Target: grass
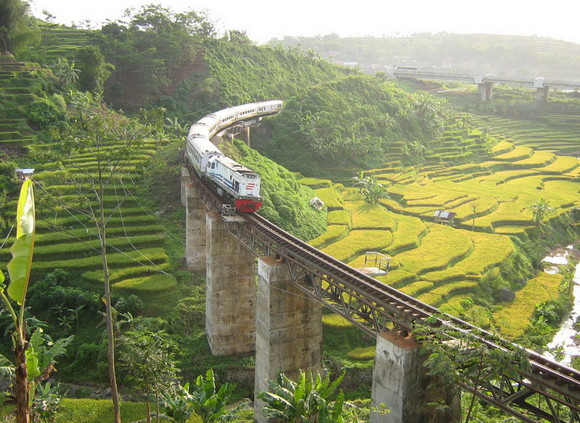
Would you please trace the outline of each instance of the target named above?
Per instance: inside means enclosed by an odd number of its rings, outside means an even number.
[[[326,231],[318,237],[309,241],[309,244],[319,249],[324,247],[330,244],[338,241],[344,238],[348,235],[349,231],[348,226],[344,225],[328,225]]]
[[[318,189],[315,191],[317,195],[325,204],[329,211],[340,209],[342,209],[343,205],[342,201],[342,197],[334,185],[333,187],[327,187]]]
[[[470,238],[473,243],[473,249],[469,255],[448,268],[426,273],[421,276],[428,281],[438,282],[453,279],[470,277],[474,278],[478,278],[482,277],[484,273],[492,267],[499,266],[514,252],[514,247],[510,238],[506,236],[463,230],[458,230]]]
[[[322,249],[324,252],[344,262],[351,262],[358,256],[363,255],[367,251],[382,251],[386,249],[391,242],[392,238],[391,232],[386,230],[352,230],[347,237],[340,240]]]
[[[469,254],[474,245],[468,235],[447,226],[429,223],[427,226],[429,233],[422,238],[421,244],[418,248],[400,253],[395,256],[400,265],[401,269],[414,273],[419,274],[429,271],[441,269],[445,268]]]
[[[57,414],[54,423],[99,423],[113,421],[113,417],[112,404],[110,400],[82,399],[62,399],[62,411]],[[144,419],[146,416],[146,407],[144,403],[130,402],[121,402],[121,415],[122,421],[130,422]],[[187,423],[198,423],[202,420],[194,415]]]
[[[346,201],[344,207],[351,212],[352,224],[353,228],[360,229],[377,229],[392,230],[395,224],[395,221],[392,214],[383,207],[378,204],[371,204],[365,201]]]
[[[428,231],[427,227],[423,221],[418,218],[402,215],[397,215],[396,220],[396,229],[393,233],[391,244],[387,247],[387,252],[393,255],[409,249],[417,248],[420,245],[421,239]]]
[[[557,297],[560,284],[563,278],[561,274],[551,274],[540,272],[536,277],[528,281],[526,285],[516,293],[516,298],[512,303],[506,304],[498,311],[493,314],[496,323],[501,333],[510,338],[515,339],[523,335],[525,330],[530,324],[530,319],[537,305],[542,302]]]
[[[352,215],[350,210],[343,209],[345,210],[336,210],[330,211],[327,215],[327,221],[328,225],[345,225],[350,229],[352,226]]]

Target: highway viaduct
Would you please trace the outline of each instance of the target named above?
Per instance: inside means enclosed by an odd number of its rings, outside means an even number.
[[[482,101],[489,101],[492,97],[494,84],[499,84],[530,88],[536,88],[536,97],[539,102],[544,102],[548,100],[548,94],[550,89],[559,90],[576,90],[580,89],[580,82],[550,79],[541,77],[533,78],[525,78],[497,75],[477,75],[426,70],[421,70],[414,67],[402,66],[395,69],[393,76],[398,79],[417,79],[449,81],[464,82],[468,84],[476,84],[478,87],[478,92]]]

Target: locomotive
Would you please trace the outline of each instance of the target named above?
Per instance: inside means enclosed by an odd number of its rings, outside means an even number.
[[[188,134],[186,146],[186,159],[201,178],[209,181],[214,185],[219,195],[233,202],[236,209],[242,212],[257,212],[263,202],[260,193],[260,176],[256,173],[223,154],[210,140],[217,134],[240,123],[249,124],[258,122],[264,117],[274,115],[282,111],[283,103],[280,99],[262,102],[250,103],[221,110],[204,117],[191,126]]]

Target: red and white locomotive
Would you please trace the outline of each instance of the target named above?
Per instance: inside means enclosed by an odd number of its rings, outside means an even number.
[[[186,148],[186,158],[200,177],[207,179],[216,185],[218,194],[233,201],[237,210],[243,212],[255,212],[260,208],[262,201],[260,194],[260,176],[256,173],[223,154],[210,140],[217,134],[242,122],[249,124],[259,121],[264,117],[276,114],[283,110],[283,102],[279,100],[272,100],[263,102],[251,103],[221,110],[206,116],[191,126],[187,139]]]

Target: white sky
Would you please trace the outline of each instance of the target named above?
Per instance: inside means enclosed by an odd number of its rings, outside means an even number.
[[[36,17],[43,18],[42,11],[46,10],[56,17],[56,22],[67,24],[81,24],[87,19],[97,26],[107,20],[115,20],[121,17],[125,9],[139,7],[144,4],[161,4],[177,12],[189,10],[206,10],[211,21],[215,22],[219,30],[243,30],[253,40],[260,43],[285,36],[311,36],[335,33],[341,36],[386,36],[407,35],[415,33],[478,33],[528,35],[552,38],[580,43],[580,6],[575,6],[576,0],[553,0],[539,4],[528,0],[301,0],[29,0]]]

